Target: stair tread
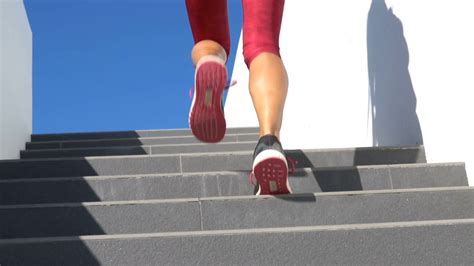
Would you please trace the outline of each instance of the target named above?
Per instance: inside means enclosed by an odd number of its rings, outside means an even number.
[[[146,142],[151,143],[155,142],[160,143],[157,145],[197,143],[205,144],[192,136],[162,136],[160,137],[149,137],[127,138],[98,139],[84,140],[64,140],[42,141],[26,142],[26,150],[42,150],[41,146],[52,147],[57,149],[61,148],[88,147],[107,147],[116,145],[119,146],[135,146],[139,142]],[[258,133],[243,133],[239,134],[226,134],[224,138],[220,143],[224,142],[255,141],[258,139]]]
[[[7,264],[27,264],[36,265],[40,262],[49,265],[81,264],[86,265],[103,265],[194,264],[208,265],[213,264],[267,264],[305,264],[317,261],[319,265],[334,264],[389,264],[410,265],[423,263],[427,265],[440,264],[449,265],[458,264],[471,265],[474,261],[471,250],[474,246],[474,219],[454,219],[448,220],[371,224],[359,224],[330,226],[290,227],[283,228],[228,230],[215,231],[130,234],[91,236],[75,236],[0,240],[0,259]]]
[[[388,147],[368,147],[346,148],[313,149],[286,149],[284,152],[290,155],[293,153],[309,152],[316,153],[326,153],[349,152],[367,152],[376,151],[380,152],[389,151],[399,151],[420,150],[424,150],[423,146],[392,147],[386,146]],[[7,162],[9,163],[16,162],[49,161],[68,160],[77,160],[86,158],[95,159],[106,159],[129,158],[159,157],[174,156],[176,154],[167,155],[169,154],[154,154],[152,155],[131,155],[109,156],[76,157],[70,158],[43,158],[21,159],[14,159],[0,160],[0,163]],[[209,152],[195,153],[181,153],[178,155],[205,156],[232,155],[244,155],[253,154],[253,150],[251,151],[226,151],[207,153]]]
[[[222,142],[218,144],[205,144],[201,143],[179,144],[153,145],[127,146],[101,147],[73,148],[46,149],[28,150],[21,151],[21,159],[42,158],[77,158],[90,157],[119,156],[128,155],[130,156],[148,154],[148,155],[163,154],[167,155],[180,154],[186,154],[218,152],[249,151],[252,151],[257,143],[254,141],[244,141],[240,142]]]
[[[142,136],[191,136],[192,134],[191,129],[151,129],[147,130],[135,130],[113,131],[82,132],[53,133],[37,134],[31,134],[31,142],[50,140],[67,140],[90,139],[121,138],[136,138]],[[258,133],[259,129],[255,127],[244,127],[240,128],[227,128],[226,133]]]
[[[474,188],[466,187],[457,188],[386,190],[367,192],[314,193],[273,196],[247,196],[191,198],[168,200],[146,200],[103,202],[9,205],[0,206],[2,217],[0,234],[2,238],[40,237],[49,236],[143,233],[152,231],[163,232],[279,227],[393,222],[474,218]]]
[[[0,205],[0,210],[13,209],[42,208],[69,207],[100,206],[125,205],[155,204],[168,203],[175,203],[207,201],[218,201],[241,200],[255,200],[260,201],[289,199],[294,198],[304,198],[309,196],[320,197],[345,196],[367,196],[385,194],[396,194],[442,192],[465,191],[472,193],[474,193],[474,187],[460,186],[454,187],[437,187],[405,189],[388,189],[364,191],[349,191],[329,192],[307,193],[298,193],[278,195],[258,195],[225,196],[203,197],[189,198],[167,199],[132,200],[116,201],[81,202],[75,203],[50,203],[36,204]]]
[[[188,231],[182,232],[155,232],[132,234],[118,234],[96,235],[65,236],[53,237],[36,237],[5,239],[0,239],[0,245],[5,244],[52,242],[72,241],[83,240],[102,240],[125,239],[129,238],[133,239],[146,238],[173,237],[190,236],[188,237],[199,236],[226,235],[239,234],[265,234],[270,233],[319,231],[352,230],[384,229],[395,228],[432,226],[474,224],[474,218],[467,218],[463,219],[454,219],[434,220],[412,221],[392,222],[376,223],[349,224],[331,225],[301,226],[262,228],[233,229],[219,230]]]
[[[222,152],[165,154],[151,155],[129,155],[55,158],[12,160],[0,161],[0,179],[36,177],[109,175],[167,173],[202,172],[230,170],[248,170],[252,163],[252,157],[253,151]],[[286,150],[286,155],[296,161],[296,168],[308,167],[341,166],[382,164],[417,163],[426,162],[423,145],[412,147],[375,147],[328,149]]]
[[[213,175],[218,174],[234,174],[241,173],[241,170],[227,171],[221,171],[193,172],[177,173],[162,173],[140,174],[111,175],[89,176],[75,176],[53,177],[31,178],[0,179],[0,183],[42,182],[70,181],[81,180],[79,181],[88,180],[106,180],[113,179],[136,178],[173,178],[183,176],[204,175],[209,174]],[[332,171],[345,170],[370,169],[393,168],[406,168],[427,167],[456,166],[465,167],[465,162],[437,162],[435,163],[423,163],[389,164],[367,165],[343,166],[305,167],[297,168],[295,173],[314,170],[318,170],[322,171],[327,170],[334,170]],[[294,176],[294,174],[290,173],[290,177]],[[250,169],[245,172],[250,172]]]

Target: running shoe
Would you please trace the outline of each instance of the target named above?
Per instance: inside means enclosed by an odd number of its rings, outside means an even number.
[[[274,135],[265,135],[260,138],[253,154],[253,164],[251,177],[254,177],[258,184],[259,188],[256,195],[260,195],[287,194],[292,192],[288,180],[288,165],[284,151],[280,142]]]
[[[221,141],[224,137],[226,130],[226,123],[223,110],[222,99],[223,94],[227,81],[227,70],[224,62],[216,56],[205,56],[199,62],[195,72],[195,82],[192,105],[190,109],[189,120],[190,127],[192,132],[196,138],[203,142],[214,143]]]

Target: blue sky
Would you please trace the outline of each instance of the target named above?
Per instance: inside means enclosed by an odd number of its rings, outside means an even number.
[[[33,133],[81,132],[143,129],[186,128],[190,104],[189,89],[193,84],[194,69],[190,60],[190,51],[193,45],[193,40],[185,8],[184,0],[24,0],[33,34]],[[232,39],[232,52],[228,66],[231,74],[242,21],[241,0],[229,0],[229,15]]]

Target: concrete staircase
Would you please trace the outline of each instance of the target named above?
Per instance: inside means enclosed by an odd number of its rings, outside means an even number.
[[[254,188],[248,181],[252,152],[258,138],[257,128],[230,128],[222,143],[211,145],[199,143],[188,130],[164,130],[34,135],[21,154],[22,160],[0,161],[0,265],[145,265],[168,264],[396,264],[474,264],[474,190],[468,186],[464,163],[427,164],[423,147],[387,147],[310,150],[288,150],[287,155],[297,161],[296,170],[289,179],[295,194],[282,196],[253,196]]]

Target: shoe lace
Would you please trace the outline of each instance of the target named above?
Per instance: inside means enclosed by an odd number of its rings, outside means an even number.
[[[249,174],[248,179],[249,179],[249,183],[253,185],[257,185],[257,181],[255,177],[255,175],[253,171],[252,170]]]
[[[296,167],[298,163],[299,162],[295,159],[289,156],[286,156],[286,158],[289,163],[289,174],[294,174],[296,171]]]
[[[232,87],[237,84],[237,80],[228,80],[224,88],[224,90],[228,90],[231,86]],[[193,96],[195,89],[193,85],[192,87],[190,87],[189,92],[189,96],[192,100]]]

